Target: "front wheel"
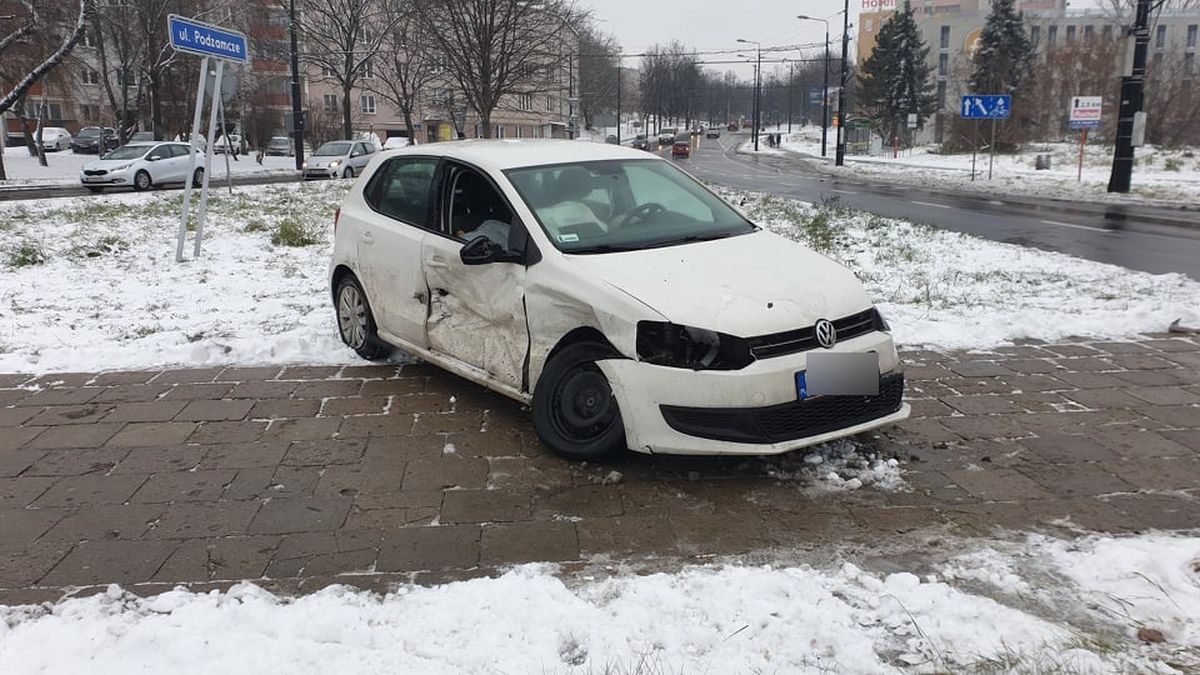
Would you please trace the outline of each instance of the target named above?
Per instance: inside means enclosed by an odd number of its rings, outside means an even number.
[[[193,188],[201,188],[203,184],[204,170],[203,168],[196,168],[193,174],[192,183]]]
[[[336,307],[339,335],[342,341],[361,357],[367,360],[378,360],[386,357],[392,350],[378,338],[376,324],[366,296],[356,278],[352,274],[348,274],[339,281],[336,292]]]
[[[346,167],[343,173],[343,178],[350,179],[355,178],[355,172],[353,167]]]
[[[606,457],[627,449],[623,423],[617,401],[605,376],[595,362],[615,356],[609,347],[593,342],[583,342],[566,346],[554,355],[546,365],[537,384],[533,400],[533,418],[535,429],[543,442],[558,453],[574,459],[591,460]]]
[[[134,181],[134,186],[137,191],[144,191],[149,190],[152,184],[150,175],[144,170],[140,170],[135,174]]]

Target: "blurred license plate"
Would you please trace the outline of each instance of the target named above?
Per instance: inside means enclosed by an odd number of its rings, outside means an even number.
[[[816,353],[808,355],[806,371],[796,373],[797,394],[800,400],[816,396],[829,395],[878,395],[879,367],[878,355],[875,351],[865,353]]]
[[[96,176],[84,176],[83,179],[84,182],[98,182],[102,180],[102,177]]]

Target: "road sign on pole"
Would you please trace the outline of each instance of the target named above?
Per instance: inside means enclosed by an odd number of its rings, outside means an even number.
[[[239,32],[171,14],[168,18],[169,33],[172,47],[176,50],[204,56],[246,63],[249,59],[247,39],[245,35]]]
[[[1011,112],[1012,104],[1010,95],[984,95],[969,94],[961,96],[960,115],[963,119],[1009,119]]]
[[[248,41],[243,33],[177,16],[168,15],[168,31],[172,47],[178,51],[202,56],[191,133],[189,137],[190,151],[176,250],[176,261],[182,262],[191,202],[198,150],[196,146],[205,98],[211,96],[208,136],[205,151],[200,200],[197,211],[196,235],[193,257],[199,257],[203,234],[218,112],[222,102],[222,87],[225,61],[244,63],[249,61]],[[215,58],[217,67],[210,82],[209,63]]]
[[[1069,129],[1086,129],[1099,127],[1101,122],[1103,97],[1099,96],[1076,96],[1071,99],[1069,111]]]

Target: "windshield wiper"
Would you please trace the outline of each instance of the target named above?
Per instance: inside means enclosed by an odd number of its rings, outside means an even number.
[[[572,254],[587,254],[598,253],[621,252],[639,250],[646,247],[640,245],[618,244],[596,244],[596,245],[574,248],[562,252]]]

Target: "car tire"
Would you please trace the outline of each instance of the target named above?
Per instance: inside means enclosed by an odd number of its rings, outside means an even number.
[[[133,185],[136,191],[145,191],[153,187],[153,182],[148,172],[144,170],[139,170],[134,177]]]
[[[392,348],[377,337],[377,327],[365,293],[358,281],[352,274],[347,274],[339,281],[335,295],[335,307],[339,336],[343,342],[357,353],[361,358],[372,361],[383,359],[391,353]]]
[[[353,167],[346,167],[343,173],[343,178],[348,179],[352,179],[355,177],[355,173]]]
[[[196,168],[194,171],[192,181],[192,188],[201,188],[203,184],[204,170],[203,168]]]
[[[564,456],[580,460],[594,460],[614,455],[627,449],[624,427],[618,405],[606,378],[595,362],[615,355],[610,347],[594,342],[581,342],[568,345],[555,353],[547,363],[539,379],[533,398],[533,418],[535,430],[543,443]]]
[[[94,194],[101,194],[104,188],[99,186],[85,186],[90,192]]]

